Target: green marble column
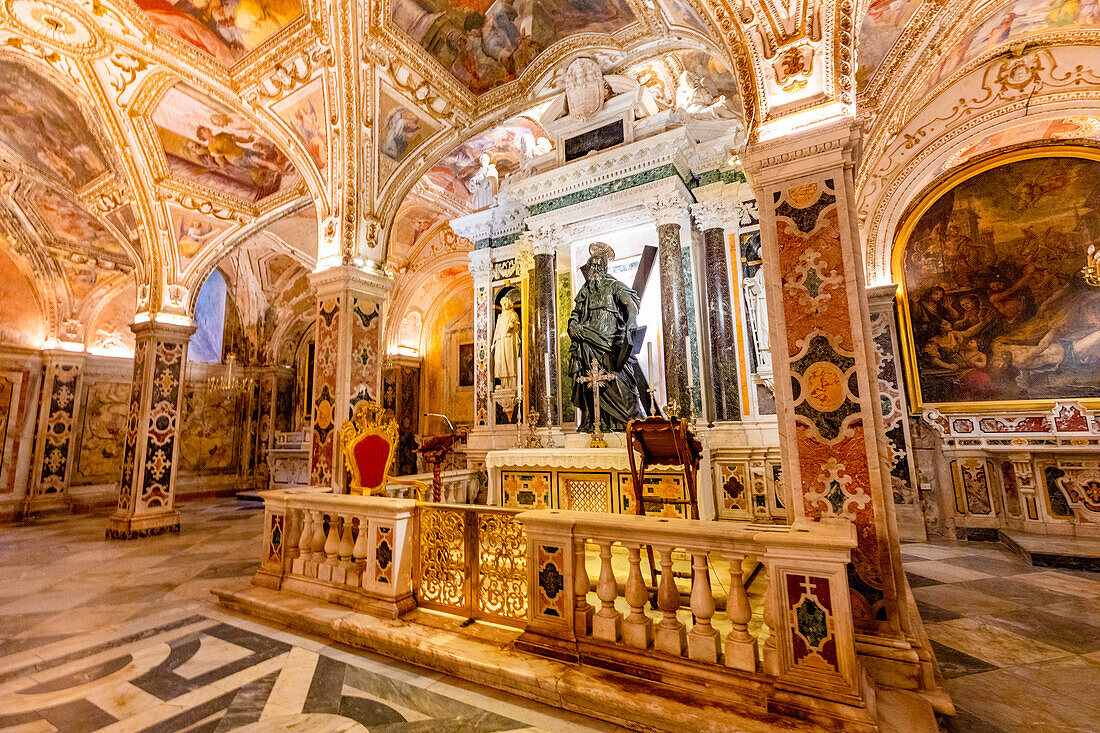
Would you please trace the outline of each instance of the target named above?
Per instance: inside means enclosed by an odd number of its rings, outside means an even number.
[[[659,274],[661,295],[663,360],[665,373],[665,386],[668,404],[678,406],[681,415],[691,415],[693,402],[689,388],[688,323],[684,276],[684,264],[680,238],[681,223],[685,220],[688,203],[686,197],[678,192],[661,196],[648,204],[657,225]]]

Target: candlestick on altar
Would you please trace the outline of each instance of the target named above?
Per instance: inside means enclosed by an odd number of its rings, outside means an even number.
[[[606,448],[607,444],[602,433],[599,392],[601,384],[610,381],[614,376],[610,373],[602,370],[597,360],[592,359],[588,376],[576,378],[582,383],[590,385],[593,393],[593,432],[589,447],[596,448]]]

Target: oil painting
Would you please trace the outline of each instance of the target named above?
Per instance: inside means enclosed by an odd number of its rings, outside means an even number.
[[[136,4],[149,16],[156,25],[211,56],[224,65],[232,64],[302,15],[303,7],[300,0],[136,0]]]
[[[0,58],[0,139],[32,167],[75,188],[84,186],[107,170],[106,158],[81,112],[69,93],[64,92],[45,78],[21,64]]]
[[[857,88],[861,90],[865,87],[902,33],[906,24],[923,0],[871,0],[859,31],[857,54],[858,67],[856,75]]]
[[[105,484],[117,481],[121,473],[122,461],[122,450],[127,424],[130,399],[130,382],[95,382],[85,386],[84,394],[84,406],[77,463],[73,485]]]
[[[954,46],[935,67],[927,80],[919,96],[925,94],[969,60],[1001,44],[1044,31],[1071,31],[1077,29],[1100,29],[1100,8],[1094,0],[1018,0],[1006,5],[992,14],[957,42]]]
[[[1088,285],[1081,274],[1088,246],[1100,244],[1100,162],[1075,157],[1033,157],[999,165],[960,182],[933,202],[914,224],[902,256],[911,358],[916,362],[921,402],[928,403],[986,403],[1002,401],[1100,398],[1100,288]]]
[[[179,83],[166,91],[153,113],[152,118],[163,146],[169,170],[172,175],[246,201],[258,201],[297,181],[298,175],[292,164],[273,142],[264,136],[245,118]]]
[[[440,159],[427,175],[433,183],[466,200],[471,198],[470,181],[481,166],[479,159],[482,154],[488,153],[502,181],[507,176],[521,169],[525,149],[538,151],[549,150],[550,144],[542,127],[536,121],[520,116],[474,137],[462,144]]]
[[[479,94],[516,79],[537,56],[559,40],[578,33],[612,33],[635,21],[635,15],[625,0],[396,0],[393,5],[393,23],[426,50],[472,93]]]

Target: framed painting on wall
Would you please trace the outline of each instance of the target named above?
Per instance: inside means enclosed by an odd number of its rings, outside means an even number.
[[[1100,148],[1066,145],[1026,149],[963,168],[931,188],[899,228],[893,255],[894,280],[900,285],[899,310],[911,405],[917,410],[927,404],[945,411],[984,409],[1049,409],[1057,401],[1071,400],[1100,406],[1100,287],[1090,286],[1081,275],[1090,245],[1100,249]]]

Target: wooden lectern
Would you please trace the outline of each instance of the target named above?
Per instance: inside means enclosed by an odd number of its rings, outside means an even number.
[[[442,464],[453,447],[458,435],[453,434],[436,436],[426,439],[422,446],[417,450],[432,467],[433,477],[433,501],[437,503],[441,501],[442,484],[441,471]]]

